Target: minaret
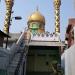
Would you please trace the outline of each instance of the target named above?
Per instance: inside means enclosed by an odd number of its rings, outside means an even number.
[[[60,34],[60,10],[61,0],[54,0],[54,4],[55,12],[55,32],[56,34]]]
[[[3,28],[4,33],[9,34],[10,21],[11,17],[12,8],[13,4],[13,0],[5,0],[6,6],[6,13],[4,25],[4,30]]]

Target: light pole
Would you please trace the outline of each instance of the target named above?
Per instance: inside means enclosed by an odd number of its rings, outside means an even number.
[[[10,26],[13,18],[16,20],[21,20],[23,18],[20,16],[15,16],[17,17],[12,17],[10,20]],[[7,47],[8,42],[8,38],[7,36],[6,45],[6,49]],[[9,35],[9,34],[8,33],[8,35]]]

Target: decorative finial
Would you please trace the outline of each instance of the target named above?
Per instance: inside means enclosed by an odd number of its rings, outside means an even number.
[[[36,11],[40,10],[39,9],[38,5],[36,8]]]

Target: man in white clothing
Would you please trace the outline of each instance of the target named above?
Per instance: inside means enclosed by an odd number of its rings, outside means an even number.
[[[64,69],[65,73],[65,75],[75,75],[75,44],[73,45],[68,49],[64,51],[64,52],[61,56],[61,65]]]

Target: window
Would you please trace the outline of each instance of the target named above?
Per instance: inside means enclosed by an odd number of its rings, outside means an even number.
[[[32,23],[32,28],[37,29],[39,28],[39,24],[37,23]]]
[[[32,29],[32,34],[36,34],[37,33],[37,29]]]

